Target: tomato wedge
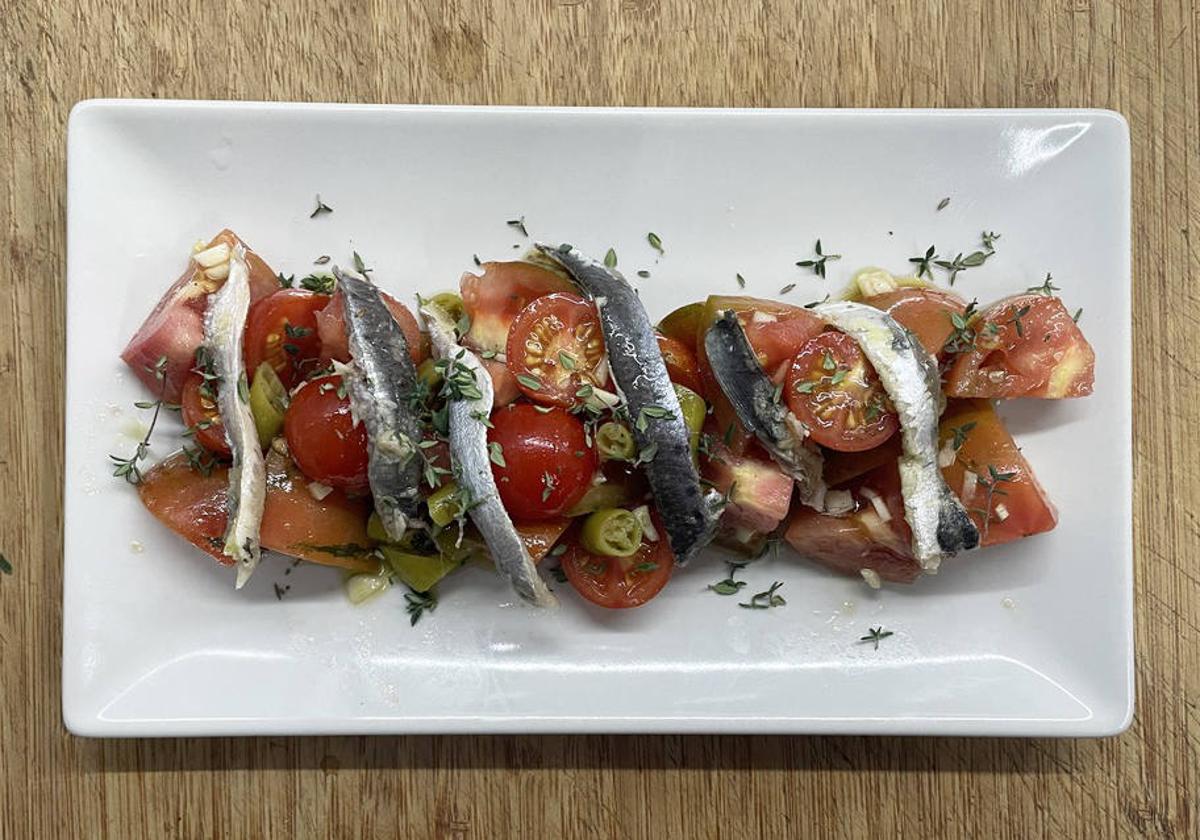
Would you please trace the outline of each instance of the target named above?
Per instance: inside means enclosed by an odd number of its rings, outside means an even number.
[[[284,416],[284,433],[290,453],[304,474],[313,480],[335,487],[359,491],[365,490],[368,485],[367,469],[368,465],[367,435],[363,423],[353,424],[349,401],[342,390],[341,376],[332,375],[318,378],[303,385],[293,396]]]
[[[267,488],[260,537],[263,548],[318,563],[364,572],[377,572],[381,564],[371,553],[372,542],[367,535],[366,524],[370,511],[367,499],[350,499],[336,489],[319,502],[307,489],[307,481],[285,457],[270,451],[267,458]],[[234,562],[222,552],[227,515],[228,468],[218,465],[206,474],[194,470],[183,453],[176,453],[148,470],[138,486],[139,496],[147,510],[173,531],[226,566]]]
[[[185,382],[180,401],[182,420],[196,442],[211,452],[227,458],[231,453],[211,386],[206,388],[205,380],[199,373],[192,373]]]
[[[559,518],[535,522],[514,522],[514,527],[522,540],[533,561],[537,563],[544,559],[573,521],[567,518]]]
[[[244,360],[247,371],[256,371],[262,362],[269,362],[285,386],[291,388],[315,367],[321,354],[322,343],[318,333],[317,314],[330,303],[329,296],[299,289],[283,289],[254,303],[248,312],[244,340]]]
[[[643,542],[635,554],[626,558],[615,558],[591,554],[578,545],[571,546],[563,556],[561,566],[573,588],[588,601],[603,607],[614,609],[625,609],[641,606],[656,596],[664,588],[672,573],[674,559],[660,522],[655,515],[655,524],[660,536],[656,542]]]
[[[512,322],[506,341],[507,364],[522,392],[531,400],[547,405],[569,407],[579,399],[576,395],[582,386],[599,386],[598,371],[604,359],[604,345],[598,312],[593,304],[574,294],[559,292],[538,297],[522,309]]]
[[[697,333],[706,308],[704,301],[698,301],[683,306],[671,312],[660,321],[657,327],[658,332],[667,337],[680,342],[695,354],[697,345]]]
[[[598,467],[598,456],[594,447],[588,445],[583,423],[563,409],[541,410],[528,403],[516,403],[493,412],[488,439],[494,450],[492,468],[502,502],[515,521],[540,521],[557,518],[581,499],[589,487]]]
[[[482,264],[483,275],[465,273],[460,280],[460,290],[465,311],[470,320],[470,327],[463,339],[465,344],[476,349],[505,353],[510,326],[518,314],[534,299],[553,292],[571,292],[575,290],[570,282],[546,268],[527,262],[513,261],[509,262],[487,262]]]
[[[657,339],[659,348],[667,368],[669,378],[674,382],[702,395],[704,391],[704,385],[701,379],[697,360],[695,355],[689,347],[681,341],[658,334]]]
[[[345,323],[344,301],[340,295],[335,294],[324,309],[317,313],[316,320],[323,358],[346,362],[350,360],[350,355]],[[420,364],[428,355],[427,343],[413,314],[404,304],[384,292],[382,297],[401,329],[407,342],[414,364]]]
[[[863,303],[886,312],[915,336],[926,351],[936,358],[943,358],[945,345],[955,331],[952,315],[962,315],[966,310],[966,303],[958,295],[945,290],[928,287],[902,287],[892,291],[864,298]]]
[[[787,406],[806,427],[815,443],[840,451],[860,451],[876,447],[894,434],[898,427],[898,418],[888,403],[887,396],[875,372],[854,340],[841,332],[826,331],[810,339],[793,359],[784,389]]]
[[[946,394],[953,397],[996,398],[1034,397],[1041,398],[1069,398],[1089,395],[1093,390],[1095,356],[1094,351],[1059,298],[1030,293],[1013,296],[994,303],[971,320],[969,325],[973,338],[968,347],[954,359],[946,379]]]
[[[958,444],[953,463],[941,470],[948,485],[958,495],[979,529],[982,546],[996,545],[1054,529],[1058,519],[1056,510],[994,408],[987,400],[951,400],[940,422],[939,439],[943,447]]]

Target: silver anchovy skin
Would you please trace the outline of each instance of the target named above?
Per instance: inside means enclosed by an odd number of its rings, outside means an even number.
[[[537,572],[535,564],[502,503],[492,470],[487,438],[487,422],[494,404],[494,393],[490,376],[474,353],[458,344],[450,317],[437,304],[425,303],[421,309],[435,354],[473,372],[480,398],[450,400],[448,408],[449,443],[459,485],[467,491],[472,504],[468,513],[487,545],[497,569],[507,578],[515,592],[528,603],[543,607],[556,607],[557,601]]]
[[[735,312],[725,311],[705,332],[705,348],[712,371],[722,391],[729,400],[743,426],[755,435],[775,461],[797,482],[801,501],[822,511],[825,488],[822,476],[823,460],[820,454],[802,445],[802,436],[798,431],[798,422],[778,398],[776,387],[762,369]]]
[[[210,299],[204,325],[205,342],[210,352],[216,377],[217,407],[232,456],[227,500],[228,518],[223,553],[237,561],[236,589],[248,582],[260,559],[259,534],[265,501],[266,475],[264,458],[248,399],[248,380],[243,361],[243,333],[250,303],[249,274],[243,246],[238,245],[231,254],[229,273],[224,285]]]
[[[374,284],[358,276],[335,268],[338,289],[344,300],[347,335],[353,366],[341,368],[354,416],[363,423],[368,437],[368,479],[376,510],[389,537],[400,541],[411,522],[420,520],[422,499],[420,492],[423,462],[418,450],[422,435],[421,422],[409,403],[418,379],[406,338]]]
[[[980,533],[961,503],[945,482],[937,462],[940,383],[937,364],[906,329],[885,312],[860,303],[843,301],[818,305],[814,311],[832,325],[855,339],[875,369],[898,414],[902,447],[899,468],[906,519],[911,527],[915,558],[925,571],[935,571],[943,558],[978,545]]]
[[[688,431],[650,321],[635,291],[619,273],[567,246],[555,247],[535,242],[538,251],[563,267],[576,285],[598,308],[612,379],[629,412],[639,452],[652,454],[645,463],[647,477],[677,564],[684,565],[714,537],[724,500],[715,490],[703,491],[691,453]],[[637,422],[644,408],[665,408],[666,417],[646,419],[643,431]]]

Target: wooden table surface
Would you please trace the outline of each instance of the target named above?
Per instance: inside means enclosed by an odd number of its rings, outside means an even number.
[[[18,0],[2,12],[3,120],[0,129],[0,464],[7,502],[0,509],[0,549],[14,567],[0,582],[0,838],[328,836],[357,825],[382,837],[780,837],[818,831],[826,837],[1104,835],[1181,837],[1197,831],[1200,768],[1200,522],[1190,500],[1200,484],[1197,432],[1200,278],[1200,10],[1188,0],[1010,2],[903,0],[888,3],[683,0],[427,0],[256,4]],[[1129,733],[1103,741],[737,737],[437,737],[96,741],[68,737],[60,718],[65,121],[74,101],[101,96],[384,102],[755,106],[1018,107],[1092,106],[1118,109],[1130,120],[1133,152],[1138,709]]]

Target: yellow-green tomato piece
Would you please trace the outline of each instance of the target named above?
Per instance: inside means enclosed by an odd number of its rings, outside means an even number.
[[[437,527],[445,527],[461,515],[462,509],[456,482],[449,481],[430,495],[427,499],[427,504],[431,520]]]
[[[271,442],[282,430],[285,412],[288,404],[288,395],[287,390],[270,364],[264,361],[254,373],[249,395],[249,403],[260,443],[264,447],[268,446]]]
[[[600,425],[595,434],[596,447],[601,458],[607,460],[632,460],[637,457],[637,447],[631,430],[623,423],[615,421],[608,421]]]
[[[440,389],[443,378],[441,372],[433,359],[427,359],[418,366],[417,371],[418,379],[426,385],[430,394],[436,394]]]
[[[605,481],[590,486],[581,500],[565,512],[566,516],[573,517],[591,513],[607,508],[613,508],[633,502],[635,498],[631,487],[627,482],[613,481]]]
[[[391,541],[391,537],[387,534],[377,513],[373,511],[370,516],[367,523],[367,534],[370,539],[376,542],[387,542]]]
[[[591,513],[584,523],[580,537],[582,546],[592,554],[611,557],[629,557],[637,552],[642,542],[643,528],[639,519],[633,512],[619,508],[608,508]]]
[[[707,414],[707,404],[701,396],[687,387],[674,383],[674,388],[681,407],[683,418],[692,442],[693,449],[697,446],[700,433]]]
[[[459,294],[452,292],[442,292],[435,294],[430,301],[448,314],[455,324],[465,315],[465,310],[462,298]]]
[[[427,592],[445,576],[461,565],[460,561],[439,554],[427,555],[412,553],[392,545],[384,544],[379,549],[387,563],[398,578],[415,591],[420,592]]]
[[[345,582],[345,589],[350,600],[353,604],[358,605],[388,589],[390,585],[390,577],[385,571],[378,574],[359,573],[349,576]]]

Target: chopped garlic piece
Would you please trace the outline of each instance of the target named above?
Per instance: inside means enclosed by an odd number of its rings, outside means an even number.
[[[212,247],[198,252],[194,254],[193,259],[202,267],[208,269],[229,262],[231,253],[230,246],[224,243],[220,243]]]
[[[885,293],[895,291],[898,287],[898,283],[892,274],[880,268],[865,268],[855,274],[853,282],[862,298],[866,298]]]
[[[310,494],[315,500],[322,501],[333,491],[333,487],[316,481],[308,482],[307,488]]]
[[[945,468],[951,466],[957,458],[957,451],[954,447],[952,439],[948,438],[939,449],[937,462],[940,468]]]
[[[779,319],[773,314],[759,310],[756,310],[753,314],[751,318],[752,323],[760,324],[761,323],[770,323],[775,322]]]
[[[968,505],[973,498],[978,479],[977,474],[970,470],[965,470],[963,477],[962,486],[960,492],[960,500],[964,505]]]
[[[659,539],[659,535],[654,525],[647,505],[642,505],[632,511],[642,526],[644,539],[650,542],[657,542]]]
[[[862,487],[860,493],[869,500],[880,520],[884,523],[890,522],[892,518],[891,512],[888,509],[886,504],[879,494],[869,487]]]
[[[994,512],[997,520],[1002,522],[1009,517],[1009,512],[1006,506],[1002,503],[997,503],[994,508]]]
[[[879,575],[875,570],[868,568],[861,568],[860,574],[867,585],[871,588],[877,590],[881,588],[881,579]]]
[[[203,274],[208,278],[214,280],[219,280],[227,278],[229,274],[230,268],[228,262],[214,267],[205,269]]]
[[[825,494],[824,503],[824,511],[829,514],[834,515],[839,515],[852,512],[854,508],[853,496],[849,490],[830,490]]]

